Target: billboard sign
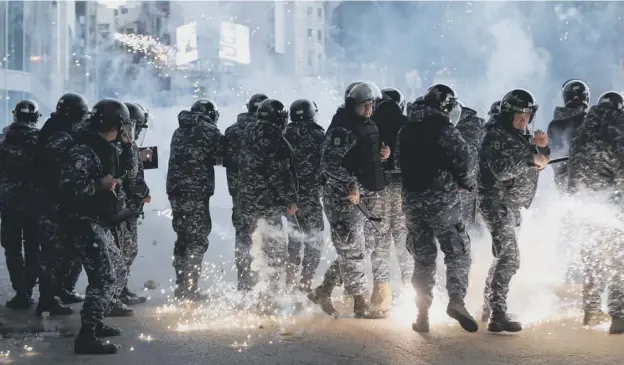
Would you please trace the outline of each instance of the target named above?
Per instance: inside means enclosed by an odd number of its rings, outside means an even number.
[[[177,50],[176,55],[176,65],[183,65],[197,60],[198,58],[197,22],[193,22],[181,26],[176,29],[176,46]]]
[[[249,29],[247,26],[225,21],[221,25],[221,29],[219,47],[219,58],[222,60],[230,61],[245,65],[250,64],[250,34]]]

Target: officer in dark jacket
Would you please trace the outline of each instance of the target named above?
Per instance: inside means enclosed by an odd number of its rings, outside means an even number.
[[[486,132],[484,119],[478,117],[476,111],[468,107],[462,106],[460,119],[456,126],[456,128],[460,133],[464,139],[470,146],[470,152],[474,155],[469,158],[473,161],[478,161],[478,154],[480,146]],[[477,206],[477,199],[478,195],[476,189],[473,191],[461,191],[460,196],[462,216],[462,220],[467,227],[473,227],[476,223],[478,211]],[[476,170],[470,174],[476,177]],[[470,167],[477,169],[476,163]]]
[[[613,209],[617,220],[622,221],[622,191],[624,191],[624,172],[622,152],[624,148],[624,96],[616,92],[608,92],[600,97],[597,105],[590,108],[585,120],[577,130],[570,147],[568,190],[578,199],[589,204],[603,204]],[[584,325],[598,324],[606,319],[601,310],[601,298],[606,285],[609,284],[608,307],[612,321],[609,333],[614,334],[624,333],[624,252],[623,233],[618,229],[612,228],[607,224],[602,225],[583,223],[585,243],[581,246],[581,255],[584,268],[583,295]]]
[[[437,250],[436,237],[440,244],[440,248],[445,254],[447,289],[450,299],[447,309],[447,314],[458,321],[466,331],[477,332],[478,323],[465,308],[464,301],[467,291],[471,257],[470,241],[461,218],[459,189],[474,191],[475,177],[471,174],[474,154],[455,126],[461,114],[455,91],[442,83],[430,87],[426,92],[422,102],[413,104],[408,116],[410,122],[400,130],[398,139],[399,151],[398,162],[402,174],[403,204],[408,232],[407,247],[414,257],[415,265],[413,284],[417,294],[418,317],[412,328],[418,332],[429,332],[428,312],[432,302],[435,282]]]
[[[137,141],[143,128],[147,126],[148,118],[148,113],[140,105],[133,103],[125,103],[130,113],[130,119],[134,127],[133,141],[130,146],[136,170],[132,169],[123,179],[122,186],[126,196],[126,207],[133,210],[138,213],[123,224],[126,226],[124,231],[125,235],[124,239],[125,245],[123,251],[126,267],[130,275],[130,268],[138,253],[138,218],[142,213],[144,203],[150,201],[149,189],[145,181],[143,165]],[[138,295],[129,290],[126,283],[121,294],[120,300],[125,304],[131,305],[145,302],[146,298]]]
[[[564,105],[563,107],[555,107],[553,119],[549,124],[547,131],[551,149],[554,157],[561,157],[568,156],[568,151],[571,141],[575,134],[575,132],[585,120],[586,113],[590,100],[590,91],[588,86],[584,81],[574,79],[566,82],[563,86],[561,91]],[[563,162],[553,165],[556,186],[563,192],[567,189],[567,162]]]
[[[282,229],[282,215],[295,215],[297,208],[297,196],[298,186],[293,148],[283,135],[288,121],[288,110],[280,101],[273,99],[265,99],[258,107],[256,114],[257,122],[248,126],[243,135],[239,162],[240,184],[240,202],[243,215],[243,231],[250,237],[258,227],[262,238],[262,249],[266,257],[266,263],[271,271],[266,279],[270,292],[275,293],[278,289],[278,282],[286,264],[287,240]],[[242,262],[251,263],[251,247],[240,247]],[[253,284],[248,276],[244,278],[246,288]],[[272,294],[267,294],[266,298],[272,305]],[[251,268],[245,267],[241,272],[249,273]],[[265,223],[259,226],[261,219]]]
[[[252,274],[244,272],[250,267],[250,262],[245,261],[244,248],[251,246],[251,237],[243,233],[243,221],[238,198],[240,189],[240,181],[239,166],[242,139],[245,128],[250,124],[256,121],[256,112],[260,103],[269,97],[263,94],[254,94],[247,103],[247,112],[237,115],[237,121],[225,130],[224,139],[224,150],[223,165],[226,169],[228,188],[230,194],[232,198],[232,222],[235,229],[235,258],[238,276],[238,290],[246,290],[253,286],[246,278]]]
[[[321,171],[326,182],[323,188],[323,204],[331,229],[332,241],[339,256],[326,273],[323,283],[308,295],[309,299],[320,306],[328,314],[337,315],[331,303],[331,293],[334,287],[340,284],[340,278],[344,281],[345,293],[354,297],[354,315],[358,318],[369,317],[369,301],[365,294],[367,282],[365,271],[366,251],[363,233],[365,219],[359,196],[369,196],[383,190],[385,183],[382,161],[382,144],[378,129],[371,119],[374,107],[381,97],[380,89],[372,82],[360,82],[350,88],[345,99],[345,105],[338,108],[326,133],[321,156]]]
[[[13,114],[14,122],[3,130],[4,138],[0,145],[0,184],[1,234],[0,241],[5,250],[6,262],[11,282],[16,295],[6,303],[7,308],[20,309],[27,309],[33,304],[32,293],[37,281],[39,273],[39,257],[40,249],[37,223],[40,212],[33,210],[37,205],[34,197],[36,192],[37,172],[35,164],[39,129],[35,126],[41,115],[37,103],[31,100],[23,100],[16,104]]]
[[[198,290],[198,281],[200,277],[203,257],[209,246],[208,238],[212,227],[209,206],[210,197],[214,194],[215,184],[214,166],[221,163],[223,155],[223,136],[216,125],[219,115],[216,105],[209,100],[199,99],[192,106],[190,111],[181,111],[178,116],[179,126],[172,136],[166,186],[173,213],[172,226],[178,237],[175,243],[173,265],[176,272],[176,285],[175,296],[179,299],[198,300],[202,298]]]
[[[75,286],[82,268],[80,257],[80,252],[73,243],[72,227],[60,213],[61,195],[58,184],[62,167],[69,159],[68,151],[74,144],[72,133],[73,127],[78,123],[83,121],[89,112],[88,103],[84,97],[75,93],[69,93],[62,96],[58,102],[55,110],[40,131],[38,141],[37,168],[40,175],[39,180],[42,192],[40,205],[42,213],[39,222],[41,250],[41,274],[39,278],[39,285],[40,295],[36,314],[47,312],[51,314],[72,314],[71,308],[64,308],[60,306],[54,297],[58,296],[65,305],[84,301],[84,297],[74,292]]]
[[[85,129],[76,135],[75,144],[68,152],[69,158],[62,168],[60,176],[60,188],[62,196],[61,211],[70,221],[76,242],[88,280],[85,300],[81,314],[82,318],[82,325],[74,346],[74,352],[78,354],[111,354],[117,352],[117,345],[103,342],[97,338],[120,335],[121,330],[103,325],[103,315],[110,310],[114,296],[119,295],[125,282],[126,272],[122,256],[112,231],[127,214],[118,207],[117,193],[121,171],[117,151],[114,142],[124,133],[123,124],[130,119],[128,108],[122,103],[113,99],[104,99],[95,104]]]
[[[288,241],[288,264],[286,272],[286,281],[288,286],[294,286],[299,264],[303,265],[298,289],[307,293],[311,291],[311,285],[320,261],[323,245],[323,232],[324,226],[322,205],[320,200],[322,191],[321,173],[320,166],[321,148],[324,140],[325,130],[316,123],[317,110],[312,101],[301,99],[293,102],[290,107],[290,122],[287,126],[284,136],[293,148],[295,159],[295,164],[299,185],[297,214],[287,216],[290,226]],[[299,257],[302,244],[304,248],[303,260]]]
[[[517,332],[522,330],[521,324],[510,319],[507,313],[507,296],[511,279],[519,267],[519,252],[516,231],[521,223],[521,208],[529,208],[535,196],[539,174],[548,164],[549,157],[548,139],[546,133],[536,130],[534,137],[527,132],[527,127],[533,120],[537,107],[534,97],[527,91],[522,89],[515,89],[506,94],[501,101],[500,113],[494,116],[482,144],[479,156],[479,190],[480,210],[492,238],[492,249],[494,260],[486,280],[484,295],[487,299],[487,305],[484,309],[484,318],[489,314],[488,332]]]

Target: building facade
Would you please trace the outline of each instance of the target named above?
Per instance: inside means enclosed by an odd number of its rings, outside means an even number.
[[[60,95],[65,91],[69,76],[69,64],[72,40],[74,36],[74,1],[64,1],[29,2],[23,1],[2,1],[0,5],[0,50],[4,56],[0,60],[0,125],[6,125],[12,121],[11,112],[17,102],[23,99],[34,99],[40,106],[43,115],[47,116],[53,109]]]

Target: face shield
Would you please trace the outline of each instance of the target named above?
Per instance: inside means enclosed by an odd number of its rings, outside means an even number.
[[[127,141],[131,142],[135,141],[135,130],[134,123],[133,121],[129,121],[127,122],[123,122],[120,129],[120,137],[121,137]]]
[[[135,124],[135,140],[138,146],[140,146],[143,144],[147,130],[153,128],[153,122],[150,115],[148,110],[145,110],[145,123],[140,124],[140,123]]]
[[[448,114],[449,119],[450,123],[454,126],[456,126],[460,120],[462,112],[462,107],[461,103],[457,102],[455,102],[451,110]]]

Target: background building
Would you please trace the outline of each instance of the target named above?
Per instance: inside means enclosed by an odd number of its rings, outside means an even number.
[[[11,111],[19,100],[29,98],[38,102],[44,116],[48,116],[54,107],[59,96],[65,91],[69,76],[71,44],[74,37],[74,1],[49,1],[45,2],[17,1],[1,1],[0,6],[0,50],[4,56],[0,60],[0,125],[7,125],[12,119]]]

